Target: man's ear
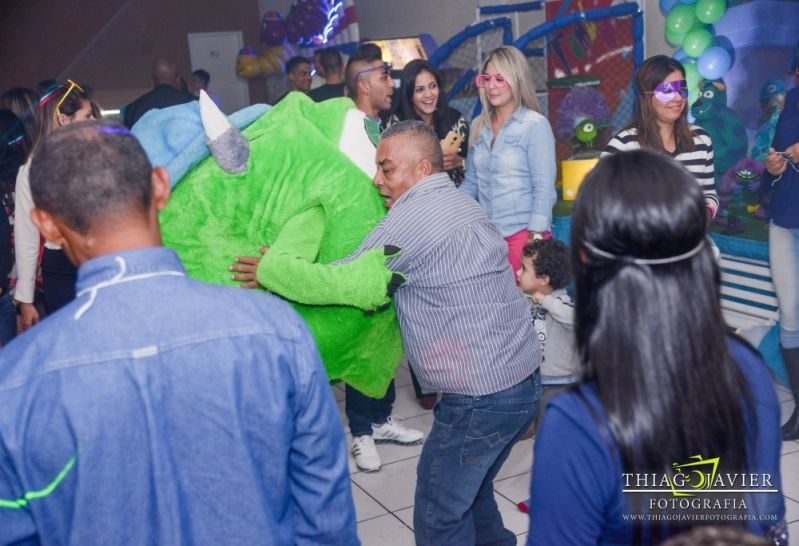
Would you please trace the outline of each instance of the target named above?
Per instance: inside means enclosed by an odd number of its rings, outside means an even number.
[[[151,172],[152,196],[152,204],[158,212],[165,207],[171,192],[168,172],[163,167],[155,167]]]
[[[34,208],[31,212],[31,218],[41,234],[47,240],[60,246],[62,246],[65,240],[64,235],[60,227],[60,225],[50,213],[42,209]]]
[[[432,172],[432,166],[431,162],[427,159],[422,159],[418,165],[419,172],[421,175],[420,179],[429,176]]]

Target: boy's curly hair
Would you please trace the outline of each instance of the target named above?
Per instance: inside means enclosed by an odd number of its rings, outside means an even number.
[[[550,280],[550,286],[555,290],[565,288],[571,280],[571,272],[568,248],[564,243],[556,239],[541,239],[526,244],[523,248],[522,253],[523,257],[532,258],[537,276],[548,276]]]

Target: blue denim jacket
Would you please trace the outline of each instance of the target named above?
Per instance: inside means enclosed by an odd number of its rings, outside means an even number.
[[[489,123],[483,126],[477,139],[471,145],[467,158],[465,178],[459,189],[477,200],[486,211],[503,236],[506,237],[524,229],[540,232],[550,231],[552,219],[552,211],[557,199],[555,186],[556,172],[554,135],[547,118],[521,105],[500,130],[492,149],[493,131]]]
[[[209,285],[188,279],[175,253],[165,248],[148,248],[95,258],[78,269],[77,299],[0,350],[0,530],[0,543],[124,544],[358,544],[343,428],[312,338],[299,316],[282,300],[252,291]]]

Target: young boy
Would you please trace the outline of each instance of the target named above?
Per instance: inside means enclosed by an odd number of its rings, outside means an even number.
[[[576,382],[579,363],[574,337],[574,305],[565,288],[570,281],[570,271],[568,249],[561,241],[554,239],[541,239],[527,244],[523,247],[519,281],[520,289],[531,297],[534,329],[543,349],[543,359],[541,367],[542,382],[544,389],[540,408],[544,408],[546,401],[559,391],[561,386]]]

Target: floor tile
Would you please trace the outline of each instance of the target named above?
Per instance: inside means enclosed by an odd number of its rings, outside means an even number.
[[[786,511],[786,520],[789,524],[798,521],[799,521],[799,502],[798,502],[786,497],[785,499]]]
[[[795,452],[795,451],[799,451],[799,441],[783,441],[782,444],[781,454],[784,455]],[[799,469],[796,470],[799,471]]]
[[[775,388],[778,398],[779,402],[789,401],[793,399],[792,393],[786,388],[776,384]]]
[[[344,400],[345,396],[344,383],[338,383],[332,386],[332,390],[334,395],[335,400],[338,402]]]
[[[427,413],[432,413],[431,410],[426,410],[420,406],[414,392],[412,385],[409,384],[405,386],[396,388],[396,398],[393,409],[393,414],[402,417],[406,419]]]
[[[496,492],[515,504],[528,499],[530,491],[530,486],[531,472],[519,476],[508,478],[504,480],[494,482],[494,488]]]
[[[404,509],[400,510],[394,512],[394,515],[404,522],[409,528],[413,529],[413,521],[414,507]]]
[[[784,494],[792,499],[799,499],[799,451],[781,456],[781,473],[783,489]]]
[[[348,421],[346,417],[345,408],[345,402],[342,398],[342,400],[336,402],[337,407],[345,433],[345,434],[351,432],[348,425]]]
[[[795,522],[788,525],[789,537],[789,546],[799,546],[799,522]]]
[[[356,511],[356,521],[360,522],[380,516],[388,514],[388,511],[378,503],[359,487],[354,482],[351,488]]]
[[[791,415],[793,411],[794,407],[794,403],[793,399],[780,403],[781,411],[781,423],[785,423]]]
[[[527,542],[527,537],[528,533],[522,533],[524,534],[517,535],[517,546],[525,546]]]
[[[390,514],[358,523],[357,528],[358,535],[361,541],[364,546],[414,546],[415,542],[413,532],[398,519]]]
[[[499,481],[509,477],[516,476],[530,472],[532,468],[532,459],[533,439],[529,439],[518,442],[513,448],[508,458],[503,465],[494,481]]]
[[[395,388],[399,388],[407,386],[412,386],[412,381],[410,373],[407,367],[399,367],[395,376]]]
[[[519,511],[515,504],[500,495],[494,495],[505,527],[515,534],[526,533],[529,529],[529,519],[528,515]]]
[[[379,472],[371,473],[360,472],[352,475],[351,479],[367,493],[390,511],[394,511],[413,506],[416,482],[416,467],[419,457],[384,465]]]

